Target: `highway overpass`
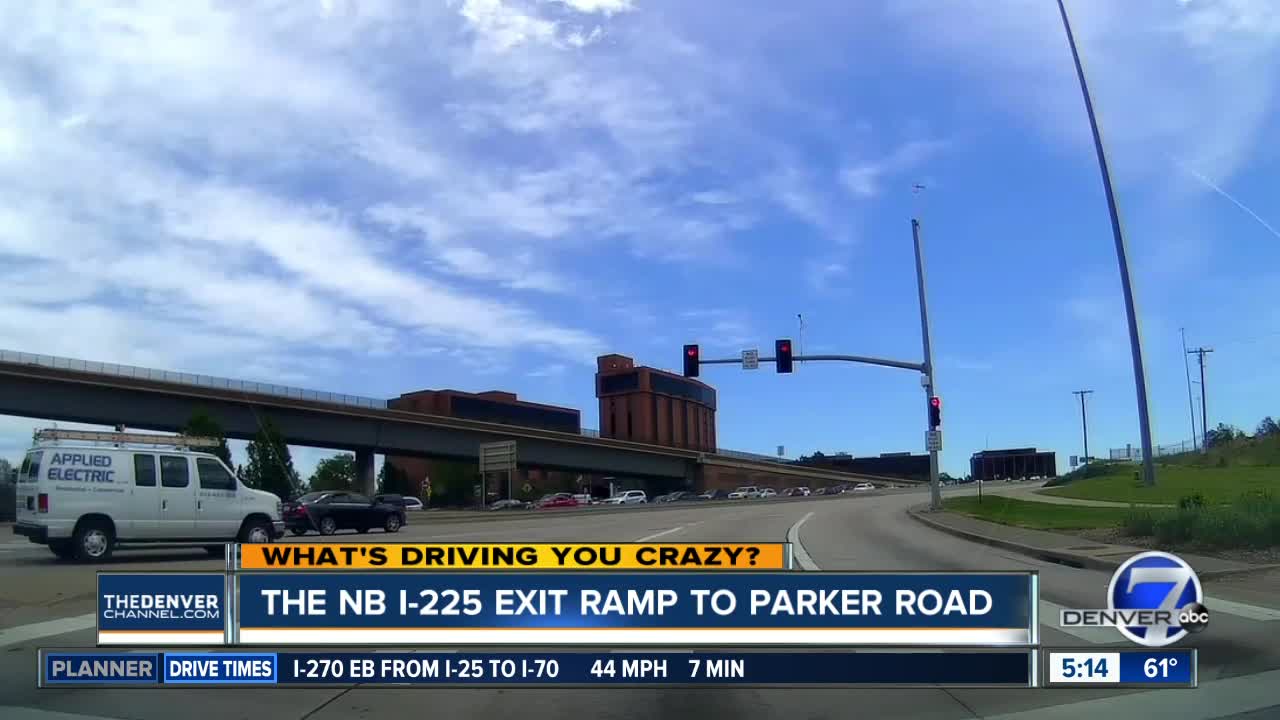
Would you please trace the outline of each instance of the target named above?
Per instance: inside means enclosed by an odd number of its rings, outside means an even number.
[[[716,480],[764,484],[822,484],[862,479],[849,474],[787,465],[780,462],[690,450],[388,409],[381,400],[197,375],[0,350],[0,414],[177,432],[185,425],[195,408],[202,408],[219,421],[229,438],[250,440],[257,432],[268,416],[290,444],[351,450],[356,453],[358,474],[367,490],[373,487],[373,457],[375,453],[476,460],[481,443],[516,439],[521,466],[642,478],[682,479],[690,488],[725,484]],[[874,482],[906,482],[887,478],[865,478]]]

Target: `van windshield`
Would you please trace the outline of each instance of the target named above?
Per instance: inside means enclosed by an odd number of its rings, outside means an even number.
[[[43,453],[43,451],[30,452],[24,457],[21,468],[18,474],[18,483],[33,483],[38,481]]]

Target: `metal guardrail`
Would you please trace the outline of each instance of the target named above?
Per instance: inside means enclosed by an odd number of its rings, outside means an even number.
[[[169,371],[130,365],[81,360],[67,357],[13,351],[0,349],[0,362],[37,366],[50,368],[172,383],[191,386],[262,394],[280,397],[375,409],[388,409],[388,400],[360,396],[312,390],[290,386],[239,380],[215,376]],[[717,454],[741,459],[776,462],[786,462],[774,456],[717,448]],[[601,438],[600,431],[584,427],[579,434],[584,437]]]
[[[0,362],[40,366],[49,368],[159,381],[192,386],[263,394],[281,397],[368,408],[387,409],[387,400],[337,393],[325,392],[268,383],[260,383],[206,375],[160,370],[129,365],[81,360],[57,356],[0,350]]]

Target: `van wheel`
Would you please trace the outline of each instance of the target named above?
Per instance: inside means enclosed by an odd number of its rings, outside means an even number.
[[[88,521],[80,524],[73,535],[72,546],[72,553],[75,558],[83,562],[98,562],[105,561],[110,558],[115,540],[109,526],[99,521]]]
[[[55,542],[51,542],[48,546],[50,550],[58,559],[65,560],[71,559],[74,555],[72,545],[66,541],[59,541]]]
[[[319,520],[318,529],[320,534],[326,536],[335,534],[337,529],[337,524],[334,518],[327,516]]]
[[[251,520],[245,524],[240,534],[240,542],[248,544],[263,544],[271,542],[273,533],[271,525],[265,521],[259,520]]]
[[[387,516],[384,525],[385,532],[390,533],[394,533],[398,532],[401,526],[400,516],[393,514]]]

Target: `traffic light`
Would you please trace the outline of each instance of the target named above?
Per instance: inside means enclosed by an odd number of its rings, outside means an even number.
[[[775,355],[776,369],[777,373],[793,373],[793,359],[792,344],[789,339],[780,339],[775,342]]]
[[[930,429],[937,429],[941,424],[941,401],[940,397],[934,396],[930,398]]]
[[[700,357],[699,346],[695,344],[693,345],[684,345],[683,365],[683,375],[686,377],[695,378],[699,376],[699,367]]]

